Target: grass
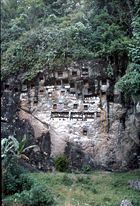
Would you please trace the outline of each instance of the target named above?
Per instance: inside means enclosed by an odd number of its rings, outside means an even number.
[[[130,200],[134,206],[140,206],[140,192],[136,191],[128,186],[128,180],[140,180],[140,170],[133,171],[122,173],[115,173],[99,171],[94,171],[90,174],[78,174],[56,173],[30,173],[30,176],[33,177],[34,181],[41,184],[45,187],[49,187],[54,193],[56,197],[56,201],[55,206],[119,206],[122,199],[126,199]]]

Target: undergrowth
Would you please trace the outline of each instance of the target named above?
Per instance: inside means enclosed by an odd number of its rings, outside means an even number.
[[[89,174],[59,173],[42,173],[44,172],[36,173],[32,173],[28,174],[34,181],[34,185],[28,192],[27,190],[20,193],[21,194],[17,193],[4,199],[6,206],[15,206],[15,199],[18,204],[33,206],[40,205],[47,206],[45,205],[68,206],[79,206],[77,205],[84,206],[120,206],[120,204],[123,199],[127,199],[132,202],[133,206],[140,206],[140,200],[139,191],[135,191],[134,189],[130,188],[128,184],[129,180],[136,180],[140,179],[140,170],[135,171],[122,173],[116,173],[96,171]]]

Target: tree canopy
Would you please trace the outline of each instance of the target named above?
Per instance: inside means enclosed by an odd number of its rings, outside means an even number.
[[[75,60],[101,58],[105,59],[112,68],[114,79],[121,77],[117,85],[120,89],[128,95],[138,94],[140,87],[139,83],[140,73],[140,14],[140,4],[138,0],[128,0],[124,1],[120,0],[93,0],[50,0],[3,0],[1,3],[1,19],[2,35],[1,42],[2,64],[2,78],[3,80],[7,78],[12,74],[16,75],[22,73],[26,73],[25,78],[29,80],[35,77],[39,71],[45,68],[56,68],[57,65],[67,66],[71,62]]]

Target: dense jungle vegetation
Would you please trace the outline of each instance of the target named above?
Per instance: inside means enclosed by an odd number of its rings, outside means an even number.
[[[29,81],[35,78],[40,71],[47,69],[52,71],[58,68],[58,66],[67,67],[72,61],[85,60],[101,59],[108,63],[107,71],[108,76],[126,96],[136,100],[140,97],[140,0],[1,0],[1,78],[2,82],[7,80],[10,76],[21,77],[21,83],[26,80]],[[20,158],[29,159],[24,153],[27,149],[25,136],[19,143],[12,135],[9,139],[5,138],[2,141],[1,151],[2,165],[2,196],[3,206],[40,206],[52,205],[77,206],[118,206],[123,199],[129,199],[134,206],[140,206],[139,196],[139,192],[130,187],[129,180],[138,180],[140,172],[138,168],[138,170],[121,173],[85,170],[80,173],[65,173],[60,169],[51,173],[30,173],[24,168],[20,167]],[[34,147],[32,144],[28,149]],[[62,165],[64,170],[64,163]]]
[[[1,42],[2,64],[2,80],[6,79],[11,75],[15,75],[24,73],[24,79],[30,80],[34,78],[40,70],[47,69],[53,70],[59,65],[65,67],[75,60],[86,59],[90,60],[96,58],[104,59],[108,64],[108,74],[117,82],[119,88],[127,95],[139,96],[140,88],[140,0],[55,0],[3,0],[1,3]]]

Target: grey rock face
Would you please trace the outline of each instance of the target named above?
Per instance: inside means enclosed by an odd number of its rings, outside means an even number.
[[[130,201],[126,199],[127,200],[122,200],[122,201],[120,205],[121,206],[133,206],[131,202]]]
[[[15,83],[15,79],[4,86],[2,98],[2,113],[1,117],[2,123],[2,137],[7,137],[13,134],[18,138],[21,138],[25,133],[28,138],[28,144],[36,143],[39,146],[29,154],[31,160],[31,164],[37,166],[37,168],[44,170],[50,159],[53,158],[62,153],[66,154],[71,164],[70,167],[79,168],[89,166],[113,171],[116,170],[126,170],[130,168],[137,168],[140,164],[139,152],[140,146],[140,141],[138,131],[140,135],[139,126],[140,122],[139,105],[137,107],[137,114],[135,114],[133,107],[127,108],[123,108],[121,104],[108,100],[106,90],[109,86],[109,81],[102,81],[107,80],[104,74],[100,75],[100,78],[96,79],[103,70],[101,63],[91,65],[86,62],[80,70],[81,67],[77,65],[78,69],[73,70],[74,65],[70,68],[69,75],[67,75],[67,71],[64,71],[62,76],[57,72],[52,76],[54,73],[48,74],[55,79],[56,82],[47,82],[48,78],[44,74],[40,80],[38,75],[37,80],[27,85],[22,84],[20,90],[19,83]],[[99,89],[103,92],[99,96]],[[105,79],[99,79],[103,77]],[[93,84],[95,88],[92,88]]]

